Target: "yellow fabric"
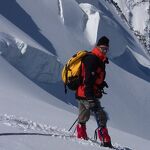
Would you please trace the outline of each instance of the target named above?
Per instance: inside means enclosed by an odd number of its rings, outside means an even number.
[[[72,77],[79,76],[80,74],[80,67],[82,62],[81,61],[83,57],[87,54],[87,51],[83,50],[82,50],[78,52],[68,60],[67,64],[65,65],[62,71],[62,79],[65,84],[67,81],[66,77],[66,73],[67,72],[67,74],[68,81],[70,77]],[[67,70],[68,70],[68,72],[67,71]]]

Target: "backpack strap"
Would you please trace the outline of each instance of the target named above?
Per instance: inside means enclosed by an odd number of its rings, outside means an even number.
[[[64,83],[65,93],[66,95],[67,93],[67,84],[66,84],[68,81],[68,65],[66,64],[65,66],[66,70],[65,68],[66,72],[65,74],[66,82]]]

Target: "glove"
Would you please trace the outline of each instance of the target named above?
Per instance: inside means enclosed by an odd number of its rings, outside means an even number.
[[[108,64],[109,64],[109,62],[108,58],[106,58],[105,63]]]
[[[107,89],[109,87],[107,83],[105,82],[107,81],[103,81],[99,86],[99,89],[102,89],[106,87]]]
[[[105,82],[107,81],[103,81],[102,86],[104,89],[105,87],[108,88],[109,87],[107,83]]]
[[[105,82],[107,81],[103,81],[102,85],[101,83],[97,92],[98,94],[98,92],[101,93],[101,98],[102,96],[102,94],[107,94],[104,90],[105,86],[107,89],[109,87],[107,83]]]

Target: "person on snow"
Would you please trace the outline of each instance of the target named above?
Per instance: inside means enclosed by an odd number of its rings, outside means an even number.
[[[78,100],[79,114],[79,118],[78,123],[76,127],[77,131],[77,138],[81,138],[87,140],[88,140],[88,138],[86,130],[86,123],[89,119],[91,110],[93,112],[97,122],[98,126],[96,133],[98,136],[103,146],[108,147],[112,147],[111,140],[111,139],[108,133],[107,124],[108,117],[107,114],[102,106],[99,100],[102,96],[104,93],[103,87],[107,87],[108,89],[108,85],[105,81],[104,82],[106,73],[105,70],[105,64],[108,63],[108,59],[106,56],[107,51],[108,53],[109,45],[109,39],[104,36],[99,39],[99,40],[96,46],[88,55],[84,57],[82,63],[81,76],[83,80],[79,86],[76,91],[76,97]]]

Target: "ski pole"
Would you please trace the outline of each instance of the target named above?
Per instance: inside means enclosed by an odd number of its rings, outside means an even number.
[[[74,122],[71,127],[70,127],[68,131],[70,131],[78,120],[80,118],[78,117]]]
[[[82,110],[78,117],[77,118],[69,129],[68,131],[70,131],[78,120],[80,116],[85,110],[86,109]]]

